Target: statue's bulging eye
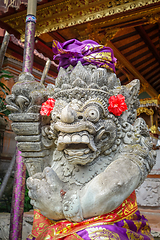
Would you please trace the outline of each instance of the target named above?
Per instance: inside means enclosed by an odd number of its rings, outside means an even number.
[[[93,109],[88,109],[87,113],[86,116],[87,114],[87,119],[91,121],[96,122],[99,120],[100,114],[98,109],[97,109],[91,108]]]

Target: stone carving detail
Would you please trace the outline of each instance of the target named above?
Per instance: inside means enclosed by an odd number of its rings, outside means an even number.
[[[136,190],[137,196],[137,202],[139,206],[157,207],[160,206],[160,180],[158,179],[146,179],[142,185]]]
[[[13,86],[12,90],[12,94],[7,96],[6,100],[8,104],[7,108],[13,112],[9,117],[13,121],[12,126],[13,131],[17,134],[16,139],[18,142],[18,148],[22,151],[22,155],[26,164],[29,174],[32,175],[43,170],[44,166],[48,166],[48,163],[45,165],[43,158],[49,154],[48,148],[48,144],[52,145],[53,141],[49,140],[44,133],[44,128],[47,128],[47,124],[49,124],[49,120],[45,119],[41,120],[41,116],[40,116],[39,112],[41,108],[41,104],[48,98],[51,86],[46,89],[43,85],[35,81],[33,76],[29,72],[20,74],[18,82]],[[44,126],[41,128],[42,124]]]
[[[75,68],[70,66],[66,70],[61,67],[56,80],[56,84],[54,92],[52,88],[46,88],[40,84],[35,82],[33,78],[30,74],[22,74],[18,82],[13,88],[12,95],[7,98],[8,108],[15,112],[9,117],[13,120],[13,129],[17,135],[17,139],[19,148],[21,150],[31,177],[28,180],[29,194],[35,207],[39,208],[43,214],[49,218],[57,220],[66,218],[71,221],[81,221],[84,219],[110,212],[121,204],[131,193],[136,188],[142,183],[147,175],[151,170],[155,162],[156,153],[152,149],[152,144],[147,127],[143,119],[139,118],[136,120],[137,114],[136,110],[139,106],[138,93],[140,85],[139,80],[134,80],[125,86],[121,86],[120,80],[109,70],[91,65],[83,66],[79,61]],[[124,96],[128,109],[119,116],[110,113],[108,109],[109,104],[107,99],[120,94]],[[39,110],[42,103],[49,98],[53,98],[56,100],[54,108],[49,117],[39,115]]]

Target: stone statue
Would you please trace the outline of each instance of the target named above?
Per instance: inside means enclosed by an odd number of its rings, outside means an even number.
[[[16,134],[16,138],[30,176],[27,181],[31,203],[34,207],[37,215],[41,222],[48,221],[41,229],[33,231],[29,239],[139,239],[152,239],[147,221],[144,216],[140,216],[136,203],[134,190],[143,182],[155,163],[156,154],[152,149],[152,144],[146,123],[142,118],[137,118],[136,110],[139,105],[138,94],[140,86],[139,80],[134,80],[125,86],[121,86],[120,81],[113,72],[115,60],[111,49],[102,46],[93,41],[78,42],[76,39],[60,45],[55,41],[53,48],[57,54],[60,63],[60,67],[55,86],[50,84],[46,87],[35,81],[33,76],[29,73],[23,73],[19,76],[19,80],[13,87],[11,96],[7,96],[8,108],[14,112],[10,115],[13,130]],[[133,222],[135,227],[131,227],[129,221]],[[63,65],[65,56],[68,62]],[[84,49],[89,52],[84,55]],[[70,48],[74,47],[73,53]],[[123,229],[120,234],[119,228]],[[81,52],[83,56],[77,55]],[[76,54],[74,50],[78,49]]]

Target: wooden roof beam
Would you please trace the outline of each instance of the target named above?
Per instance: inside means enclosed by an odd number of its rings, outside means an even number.
[[[156,77],[160,75],[160,73],[158,74],[157,73],[155,74],[150,78],[146,80],[151,84],[154,84],[154,81],[158,78]]]
[[[160,89],[160,85],[156,88],[159,90]]]
[[[64,42],[67,40],[58,33],[59,32],[49,32],[48,34],[52,37],[54,38],[54,36],[59,39],[59,41],[63,43]]]
[[[159,63],[160,66],[160,56],[152,41],[149,37],[144,28],[142,27],[144,26],[137,26],[139,27],[135,27],[135,28],[140,36],[141,36],[142,39],[146,44],[153,55]]]
[[[157,85],[159,85],[160,81],[160,76],[158,76],[156,80],[155,80],[153,85],[156,89]],[[158,88],[159,88],[159,87],[158,86]]]
[[[0,26],[1,28],[6,30],[9,34],[13,34],[16,38],[20,39],[20,33],[16,30],[14,29],[6,23],[5,23],[0,20]]]
[[[50,57],[52,61],[53,56],[53,52],[52,49],[45,44],[39,39],[36,39],[35,46],[35,47],[37,50],[39,45],[43,50],[43,52],[44,52],[49,55],[49,59]]]
[[[115,46],[111,41],[108,41],[106,45],[113,49],[115,57],[132,73],[134,77],[135,77],[141,81],[141,83],[146,85],[147,86],[148,86],[145,91],[152,97],[156,97],[158,96],[158,92],[152,87],[140,73],[122,54]]]

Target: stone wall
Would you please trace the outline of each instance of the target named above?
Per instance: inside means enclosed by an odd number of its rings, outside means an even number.
[[[137,200],[139,207],[140,212],[147,218],[152,231],[152,235],[153,235],[155,239],[160,239],[160,150],[157,150],[157,154],[156,163],[150,174],[149,174],[147,178],[141,186],[136,190],[137,196]]]
[[[157,154],[156,163],[151,172],[148,176],[146,180],[144,182],[136,191],[137,195],[137,200],[138,204],[140,207],[144,207],[160,209],[160,150],[157,150]]]

